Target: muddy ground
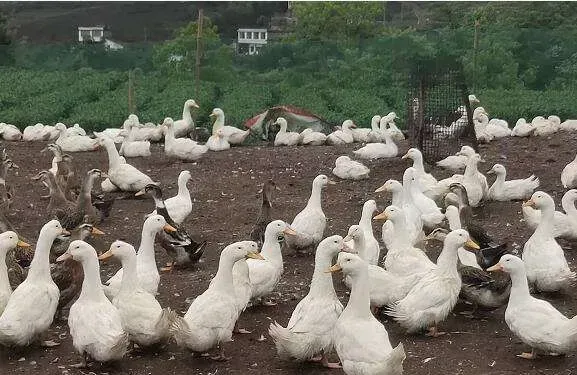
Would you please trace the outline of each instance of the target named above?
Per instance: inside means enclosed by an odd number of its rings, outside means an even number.
[[[172,163],[165,158],[161,146],[154,144],[152,157],[128,161],[162,183],[167,198],[176,193],[176,177],[182,169],[190,169],[194,178],[189,184],[194,200],[194,210],[186,224],[187,231],[210,242],[203,260],[195,269],[176,270],[161,276],[159,302],[183,314],[193,298],[204,291],[216,270],[219,252],[225,244],[246,238],[259,213],[260,201],[258,191],[263,181],[272,177],[282,189],[274,199],[274,216],[289,222],[306,205],[312,179],[319,173],[329,174],[338,155],[351,153],[358,145],[343,147],[242,147],[219,153],[211,152],[197,163]],[[163,350],[134,351],[118,364],[105,366],[95,365],[85,371],[68,367],[78,362],[65,321],[54,322],[49,337],[62,343],[54,348],[29,347],[22,350],[0,349],[0,374],[217,374],[342,374],[342,370],[326,370],[315,364],[295,365],[279,361],[267,331],[270,321],[275,320],[285,325],[296,304],[307,292],[313,269],[313,257],[297,257],[287,250],[284,254],[285,271],[278,289],[277,306],[248,308],[240,317],[240,325],[254,332],[248,335],[235,335],[234,341],[225,345],[227,354],[233,358],[223,364],[193,357],[173,343]],[[514,356],[528,348],[512,335],[504,321],[504,307],[471,320],[458,313],[468,307],[460,303],[441,328],[449,334],[435,339],[405,334],[397,324],[383,316],[382,320],[394,346],[401,340],[406,349],[405,374],[466,374],[470,375],[577,374],[577,358],[572,356],[539,359],[531,362]],[[562,169],[574,156],[577,143],[573,135],[557,134],[550,138],[508,139],[481,146],[481,152],[487,161],[479,167],[486,172],[496,162],[506,165],[509,178],[519,178],[534,173],[541,179],[541,188],[552,195],[559,204],[563,191],[559,178]],[[328,219],[325,235],[339,234],[344,236],[349,225],[357,223],[364,200],[375,198],[381,210],[388,204],[390,197],[372,193],[388,178],[400,179],[409,162],[397,158],[366,163],[371,169],[370,179],[358,182],[341,181],[323,192],[323,208]],[[50,168],[50,157],[40,153],[44,143],[5,142],[8,154],[20,167],[19,174],[8,179],[18,187],[10,219],[27,239],[36,239],[41,226],[49,219],[45,211],[48,201],[39,199],[46,191],[32,178],[39,170]],[[93,242],[98,250],[105,250],[114,239],[123,239],[138,246],[143,216],[154,209],[152,199],[117,200],[111,218],[99,226],[107,235]],[[521,248],[531,234],[522,221],[521,202],[489,203],[475,211],[492,236],[507,241],[512,248]],[[105,151],[74,154],[74,162],[80,173],[92,168],[108,169]],[[568,317],[577,314],[577,291],[562,295],[545,296]],[[573,269],[577,269],[575,262],[577,244],[561,242]],[[119,264],[106,264],[101,271],[105,280],[118,269]],[[344,304],[348,296],[339,279],[335,279],[335,286]],[[157,262],[161,266],[167,259],[161,249],[157,249]],[[437,168],[430,168],[438,179],[450,174]],[[400,156],[408,147],[406,143],[400,143]],[[374,225],[379,239],[381,229]]]

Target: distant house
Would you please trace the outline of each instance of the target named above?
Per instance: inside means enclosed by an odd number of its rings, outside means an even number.
[[[237,30],[237,53],[242,54],[254,55],[259,53],[260,48],[261,48],[267,44],[268,37],[268,33],[267,29],[257,28],[242,28]]]
[[[104,26],[94,26],[82,27],[78,26],[78,42],[90,42],[99,43],[104,41],[107,31]]]

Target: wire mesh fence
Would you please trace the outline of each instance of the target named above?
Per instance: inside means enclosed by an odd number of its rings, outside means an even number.
[[[425,160],[429,163],[433,163],[455,153],[465,144],[477,149],[477,145],[472,118],[472,109],[467,88],[461,71],[454,69],[432,71],[417,70],[410,77],[409,93],[407,103],[407,125],[411,144],[421,150]]]

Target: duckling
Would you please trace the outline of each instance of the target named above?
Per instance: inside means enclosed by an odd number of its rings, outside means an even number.
[[[461,280],[457,270],[457,251],[459,247],[466,246],[479,250],[479,246],[472,241],[467,231],[460,229],[451,232],[446,236],[443,249],[438,258],[436,267],[429,271],[411,290],[405,298],[389,306],[388,314],[392,316],[396,321],[410,333],[419,331],[424,328],[428,329],[428,335],[435,337],[444,334],[437,331],[437,324],[446,318],[457,302],[461,287]]]
[[[521,200],[529,198],[534,191],[539,185],[539,179],[533,175],[525,179],[519,179],[506,181],[506,170],[504,166],[500,164],[495,164],[486,174],[496,174],[497,177],[495,181],[488,191],[488,198],[497,201]]]
[[[178,191],[177,195],[166,200],[164,202],[169,215],[177,225],[181,225],[191,213],[192,209],[192,200],[187,185],[188,181],[190,181],[192,177],[190,171],[186,170],[180,172],[177,182],[178,186]],[[156,210],[151,213],[151,215],[157,214]]]
[[[256,242],[260,245],[264,242],[266,226],[272,221],[272,217],[271,213],[272,205],[273,194],[274,190],[280,190],[280,189],[271,178],[269,180],[265,182],[261,191],[262,195],[262,199],[261,210],[258,218],[250,234],[250,239]]]
[[[280,125],[280,129],[278,133],[277,133],[275,137],[274,146],[289,146],[298,145],[300,138],[300,134],[296,132],[288,132],[287,129],[288,124],[286,119],[282,117],[278,117],[275,123],[276,124]]]
[[[168,117],[164,119],[162,126],[164,127],[165,139],[165,148],[164,146],[165,153],[169,158],[173,158],[184,161],[195,161],[201,158],[209,149],[206,145],[201,145],[189,138],[176,138],[174,130],[174,122],[172,118]]]
[[[16,249],[17,246],[26,247],[31,246],[19,239],[17,233],[11,231],[7,231],[0,234],[0,316],[1,316],[5,308],[12,293],[12,288],[9,280],[8,267],[6,261],[7,252]]]
[[[350,297],[346,307],[340,315],[335,325],[333,335],[335,348],[346,374],[354,375],[367,374],[374,374],[401,375],[403,371],[403,362],[406,357],[402,343],[393,349],[389,339],[388,333],[383,324],[376,319],[371,312],[370,307],[368,280],[368,264],[355,254],[343,252],[338,255],[337,263],[328,269],[331,273],[341,271],[352,280],[352,285]]]
[[[363,164],[359,162],[351,160],[348,156],[343,156],[338,157],[335,162],[335,166],[332,171],[334,175],[342,179],[360,180],[369,178],[370,169]]]
[[[321,205],[321,192],[323,188],[329,184],[336,184],[323,175],[318,175],[313,181],[311,195],[305,208],[295,216],[290,226],[297,232],[297,235],[286,238],[286,242],[289,248],[293,248],[297,250],[316,246],[322,239],[326,224],[326,218]]]
[[[176,224],[167,211],[166,206],[162,197],[162,190],[157,184],[147,184],[143,191],[137,193],[137,195],[148,194],[153,198],[156,207],[156,211],[159,215],[163,216],[167,223],[177,231],[163,232],[158,236],[160,244],[172,260],[161,270],[166,271],[170,271],[176,265],[192,264],[197,263],[204,252],[207,242],[205,241],[199,243],[195,241],[188,235],[184,229]]]
[[[66,252],[71,242],[78,240],[84,241],[92,235],[105,235],[102,231],[90,224],[85,223],[70,231],[70,236],[65,240],[58,238],[54,241],[52,250],[50,254],[51,261],[50,268],[51,277],[60,290],[60,295],[56,315],[57,319],[61,317],[62,311],[71,301],[75,299],[81,289],[84,276],[82,267],[79,263],[69,259],[60,262],[56,262],[57,258]]]
[[[109,250],[98,257],[99,261],[114,257],[120,258],[123,268],[121,287],[112,302],[119,312],[124,330],[128,333],[131,340],[141,346],[149,346],[168,339],[170,334],[169,329],[175,317],[174,313],[168,308],[162,309],[154,295],[143,289],[140,285],[137,273],[137,255],[133,246],[125,242],[115,241],[111,245]]]
[[[226,360],[224,353],[223,343],[232,341],[232,333],[240,312],[237,302],[234,288],[232,271],[235,263],[243,258],[264,259],[257,251],[257,244],[252,241],[243,241],[228,245],[221,253],[217,272],[206,291],[197,297],[191,304],[183,318],[177,316],[171,327],[171,332],[178,346],[187,348],[196,353],[204,353],[215,347],[220,347],[220,355],[212,358],[216,360]]]
[[[222,151],[230,149],[230,144],[227,137],[225,135],[223,129],[220,128],[213,132],[213,133],[209,138],[206,143],[209,150],[214,151]]]
[[[333,368],[339,368],[340,366],[328,362],[327,354],[332,350],[334,338],[333,329],[343,309],[334,289],[332,277],[327,271],[331,264],[332,259],[342,250],[346,250],[346,246],[341,236],[336,235],[328,237],[320,242],[315,253],[315,265],[309,292],[296,306],[285,329],[275,321],[269,325],[269,334],[274,341],[279,356],[283,359],[290,359],[298,361],[312,360],[317,354],[321,354],[320,360],[324,367]]]
[[[313,129],[307,128],[300,133],[300,143],[303,145],[311,145],[315,146],[322,145],[326,142],[327,137],[324,133],[318,132],[313,131]]]
[[[74,367],[86,368],[89,357],[98,362],[105,362],[119,360],[126,354],[129,342],[128,334],[124,331],[120,314],[116,307],[107,299],[101,287],[100,272],[96,250],[85,242],[77,240],[70,243],[68,250],[56,260],[62,262],[70,259],[80,263],[83,269],[84,278],[80,295],[70,308],[68,319],[68,324],[75,349],[83,358],[82,362]]]
[[[53,320],[59,298],[59,289],[50,276],[49,267],[49,253],[52,243],[57,236],[68,233],[56,219],[45,224],[41,229],[35,253],[26,278],[12,293],[3,313],[0,317],[0,344],[7,346],[27,346],[48,330]]]

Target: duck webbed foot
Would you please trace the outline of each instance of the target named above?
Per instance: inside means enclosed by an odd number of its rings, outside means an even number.
[[[520,353],[522,354],[517,355],[517,357],[525,359],[532,360],[537,358],[537,354],[535,350],[533,348],[532,351],[530,353],[526,352]]]
[[[165,272],[172,272],[174,268],[175,263],[174,261],[172,262],[168,262],[164,268],[163,266],[160,270],[160,271]]]
[[[70,365],[71,368],[84,369],[88,367],[88,357],[87,353],[84,353],[82,359],[80,363]]]
[[[222,362],[227,361],[231,359],[231,357],[226,357],[224,351],[224,349],[221,345],[219,348],[219,355],[211,357],[210,358],[211,360],[218,361]]]
[[[438,337],[446,334],[446,332],[439,332],[437,326],[434,326],[429,328],[427,333],[425,335],[429,337]]]
[[[321,359],[321,361],[320,361],[323,367],[331,369],[341,369],[342,367],[343,366],[339,363],[332,363],[328,361],[328,359],[327,355],[323,352]]]

